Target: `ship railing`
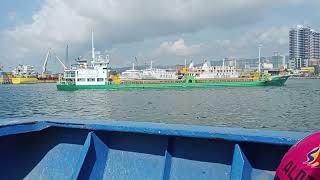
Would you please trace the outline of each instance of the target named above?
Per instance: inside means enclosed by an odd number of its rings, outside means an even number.
[[[182,83],[186,81],[183,80],[178,80],[180,79],[174,80],[169,80],[171,79],[165,80],[166,79],[160,80],[155,80],[149,79],[151,80],[123,80],[122,79],[121,84],[162,84],[177,83]]]
[[[243,82],[254,81],[254,79],[252,78],[217,78],[213,79],[196,79],[195,82],[198,83],[203,83],[218,82]]]
[[[60,78],[59,76],[58,84],[65,85],[72,85],[75,83],[73,82],[67,81],[63,78]]]

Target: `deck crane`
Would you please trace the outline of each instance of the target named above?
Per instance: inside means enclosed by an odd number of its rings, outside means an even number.
[[[42,76],[46,76],[47,74],[47,66],[48,60],[50,56],[50,49],[51,51],[50,47],[47,52],[46,57],[44,63],[42,67]]]
[[[61,60],[56,54],[56,53],[51,50],[51,48],[49,48],[47,52],[46,57],[44,63],[42,67],[42,76],[45,76],[43,77],[47,76],[47,67],[48,61],[52,54],[54,54],[55,58],[60,62],[64,69],[68,69],[67,68],[63,62]]]
[[[68,69],[67,68],[60,58],[55,54],[57,53],[54,53],[56,58],[61,64],[64,68],[64,69]]]

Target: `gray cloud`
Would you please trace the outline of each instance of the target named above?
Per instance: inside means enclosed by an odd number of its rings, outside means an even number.
[[[301,2],[298,0],[268,0],[270,1],[232,0],[219,1],[207,0],[178,0],[174,1],[170,0],[155,1],[151,0],[137,0],[133,1],[125,0],[96,0],[92,1],[86,0],[71,0],[67,1],[59,0],[46,0],[40,10],[33,15],[33,20],[31,24],[27,24],[17,25],[14,29],[1,32],[0,39],[4,42],[5,50],[1,53],[3,58],[13,54],[13,62],[18,62],[21,58],[27,63],[32,63],[39,62],[48,47],[52,47],[60,54],[64,53],[64,48],[67,42],[73,45],[73,53],[83,55],[87,52],[90,47],[89,42],[91,29],[94,29],[96,38],[97,46],[107,49],[111,49],[112,44],[133,42],[134,41],[142,41],[146,38],[150,38],[175,34],[195,32],[207,27],[212,27],[227,30],[253,24],[262,19],[272,8]],[[270,34],[252,34],[265,41],[272,33]]]

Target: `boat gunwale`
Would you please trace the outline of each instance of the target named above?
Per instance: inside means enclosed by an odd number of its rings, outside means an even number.
[[[292,145],[311,133],[305,132],[299,132],[283,131],[269,130],[251,129],[237,128],[217,127],[193,125],[171,124],[144,122],[121,121],[91,120],[67,119],[24,119],[20,124],[15,119],[14,123],[5,123],[0,124],[0,136],[11,135],[39,131],[52,127],[70,128],[77,129],[85,129],[89,131],[103,131],[131,133],[136,133],[166,136],[176,136],[192,138],[211,139],[218,139],[228,141],[250,142],[259,143],[285,145]]]

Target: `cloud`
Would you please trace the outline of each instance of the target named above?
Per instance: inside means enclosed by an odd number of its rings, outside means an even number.
[[[181,38],[174,42],[162,42],[159,48],[156,49],[156,53],[159,55],[167,55],[184,56],[190,56],[198,54],[201,52],[201,48],[202,44],[197,44],[189,46],[185,43],[184,39]]]
[[[12,11],[8,13],[8,19],[9,21],[13,21],[16,20],[17,14],[15,11]]]
[[[101,49],[111,49],[112,44],[127,43],[162,36],[196,32],[207,27],[212,27],[225,30],[236,27],[241,27],[253,24],[264,18],[265,14],[275,7],[285,6],[285,5],[298,3],[301,1],[283,0],[255,1],[249,0],[229,0],[221,1],[205,0],[201,1],[197,0],[164,0],[160,1],[144,0],[137,0],[133,1],[127,0],[70,0],[66,1],[60,0],[46,0],[39,10],[32,15],[32,23],[26,24],[19,24],[14,28],[0,33],[0,40],[3,42],[0,48],[5,50],[0,53],[13,54],[13,61],[20,58],[24,59],[29,63],[34,63],[36,59],[40,59],[49,47],[54,48],[59,54],[63,53],[66,43],[70,43],[74,54],[85,52],[91,47],[89,45],[90,33],[94,28],[97,46]],[[168,45],[167,50],[174,48],[177,55],[182,55],[195,52],[196,47],[189,47],[185,45],[183,39],[172,44],[163,44],[163,48]]]
[[[257,28],[248,30],[247,32],[243,33],[243,35],[232,39],[224,39],[224,38],[203,42],[204,43],[187,44],[185,39],[181,38],[175,41],[165,41],[160,43],[159,47],[154,50],[155,56],[162,57],[166,57],[161,61],[166,64],[174,64],[183,62],[183,58],[191,59],[196,62],[199,63],[203,61],[203,59],[212,60],[220,60],[225,57],[249,58],[258,57],[258,45],[261,44],[262,46],[262,56],[270,56],[274,52],[278,52],[284,55],[286,55],[288,51],[288,36],[289,26],[281,26],[279,27]],[[252,56],[248,56],[249,53]]]
[[[279,27],[257,28],[246,31],[243,35],[236,38],[230,39],[222,39],[224,38],[214,40],[201,45],[201,55],[205,57],[210,57],[214,59],[221,59],[224,57],[240,57],[238,58],[245,57],[243,58],[251,57],[247,55],[253,55],[254,58],[257,53],[258,45],[261,44],[262,48],[263,56],[267,56],[274,52],[278,52],[284,55],[286,55],[288,51],[288,38],[289,26],[283,26]]]
[[[246,40],[250,40],[248,39],[251,38],[257,43],[264,44],[270,44],[283,46],[288,45],[288,37],[289,29],[291,29],[287,26],[283,26],[279,27],[272,27],[265,29],[261,29],[255,32],[248,32],[245,37]]]

